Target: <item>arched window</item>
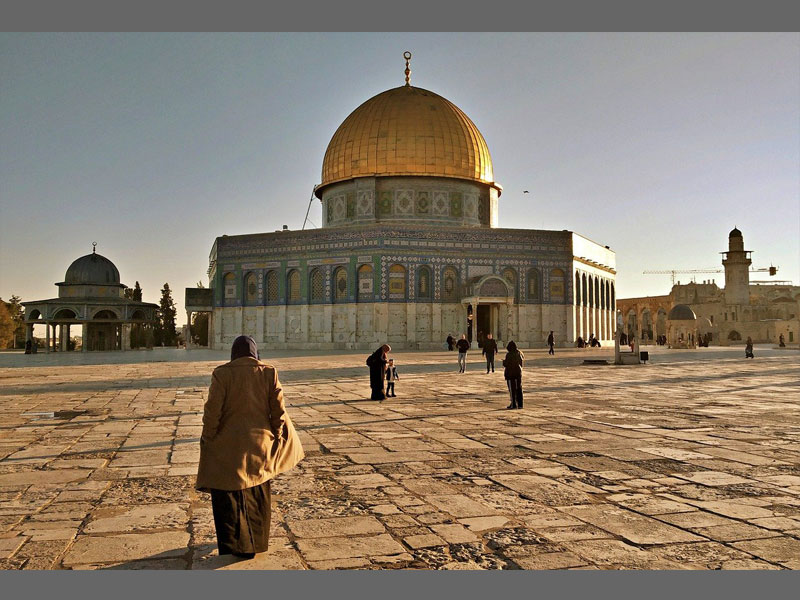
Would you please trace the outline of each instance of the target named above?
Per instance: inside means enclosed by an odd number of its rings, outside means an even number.
[[[540,300],[541,296],[540,291],[541,284],[539,270],[532,268],[527,271],[527,300]]]
[[[370,301],[374,300],[374,284],[373,269],[371,265],[365,264],[358,268],[358,301]]]
[[[575,304],[580,306],[582,297],[581,293],[580,274],[576,270],[575,275],[575,285],[574,289],[575,299]]]
[[[402,265],[396,264],[390,267],[388,275],[389,275],[389,300],[406,300],[406,269]]]
[[[223,278],[224,300],[224,305],[230,305],[234,304],[237,297],[237,288],[235,275],[232,273],[226,273]]]
[[[246,275],[244,279],[245,305],[251,306],[258,303],[258,289],[257,278],[255,274],[251,272]]]
[[[266,274],[266,299],[267,303],[275,303],[279,301],[279,285],[277,271],[271,270]]]
[[[443,271],[442,290],[442,299],[446,302],[458,302],[458,273],[453,267],[448,267]]]
[[[293,268],[287,275],[287,294],[286,296],[287,302],[297,302],[301,300],[300,287],[300,278],[299,271]]]
[[[594,300],[594,277],[589,275],[588,282],[588,307],[595,307]]]
[[[615,286],[613,282],[611,284],[611,296],[610,294],[611,306],[612,308],[615,307]]]
[[[420,266],[417,271],[418,272],[417,279],[417,298],[423,300],[428,300],[432,298],[432,284],[431,269],[426,266]]]
[[[335,302],[346,302],[348,299],[348,290],[347,271],[345,267],[338,267],[334,273],[334,289],[333,296]]]
[[[605,292],[605,296],[606,304],[605,309],[610,310],[613,308],[610,295],[610,288],[609,281],[605,279],[605,287],[604,285]]]
[[[565,298],[565,279],[563,270],[557,268],[550,271],[550,281],[549,285],[550,291],[550,300],[557,302],[564,302]]]
[[[585,306],[587,305],[587,278],[584,272],[582,276],[581,295],[582,305]]]
[[[310,298],[311,302],[322,302],[325,300],[324,277],[321,269],[313,269],[310,274],[309,280]]]
[[[503,278],[511,284],[513,290],[513,294],[516,299],[517,295],[517,275],[516,270],[510,267],[508,267],[503,270],[502,274]]]

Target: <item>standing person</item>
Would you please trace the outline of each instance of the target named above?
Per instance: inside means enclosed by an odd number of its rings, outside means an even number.
[[[388,397],[396,397],[395,390],[395,382],[399,379],[394,361],[394,359],[389,359],[388,364],[386,370],[386,382],[387,380],[385,395]]]
[[[753,347],[753,343],[752,338],[748,336],[747,341],[746,339],[745,356],[747,358],[754,358]]]
[[[466,338],[466,334],[462,334],[461,337],[456,344],[458,351],[458,356],[459,372],[464,374],[466,367],[466,358],[470,345]]]
[[[214,369],[207,400],[204,406],[203,423],[196,489],[211,493],[212,509],[220,555],[231,554],[243,558],[249,558],[268,549],[271,513],[270,480],[293,467],[304,458],[304,451],[284,404],[282,388],[275,368],[259,360],[255,341],[250,336],[240,336],[234,341],[231,352],[231,361]]]
[[[371,355],[367,358],[366,363],[370,370],[371,400],[376,400],[381,401],[385,399],[384,388],[384,381],[387,362],[387,358],[386,354],[391,351],[391,347],[387,343],[380,347]]]
[[[781,334],[779,336],[779,347],[785,347],[785,343],[784,336],[785,335]]]
[[[549,348],[548,354],[550,355],[554,355],[554,332],[551,330],[548,336],[547,340],[547,344]]]
[[[455,340],[451,334],[448,334],[446,341],[448,347],[448,351],[452,351],[454,348]]]
[[[494,371],[494,357],[498,350],[497,344],[491,333],[488,333],[484,342],[482,353],[486,357],[487,369],[487,375],[490,371],[490,367],[492,374]]]
[[[504,376],[506,380],[510,395],[511,402],[506,409],[519,409],[523,408],[523,395],[521,381],[524,356],[518,349],[514,341],[508,341],[506,357],[503,360],[504,372]]]

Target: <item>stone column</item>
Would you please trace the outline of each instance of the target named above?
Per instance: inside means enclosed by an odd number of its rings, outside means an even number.
[[[28,323],[30,324],[26,324],[26,345],[28,341],[34,342],[33,341],[33,323]]]
[[[49,323],[45,323],[46,331],[46,336],[45,353],[49,353],[50,351],[50,325]]]
[[[88,334],[88,323],[82,323],[81,325],[82,329],[81,333],[82,339],[82,345],[81,352],[88,352],[88,341],[89,343]]]
[[[187,321],[185,341],[185,350],[190,350],[192,346],[192,340],[191,321],[192,311],[187,310]]]
[[[213,317],[214,313],[213,310],[208,313],[207,328],[207,341],[208,347],[210,350],[213,346]]]
[[[126,351],[131,350],[131,329],[132,325],[130,323],[126,323],[121,325],[121,333],[122,331],[121,340],[121,350]]]

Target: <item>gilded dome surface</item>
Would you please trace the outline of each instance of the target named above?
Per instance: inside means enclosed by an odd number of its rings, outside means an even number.
[[[495,185],[491,158],[487,144],[478,129],[465,113],[447,99],[425,89],[406,85],[383,92],[366,101],[352,112],[339,127],[329,143],[323,162],[321,183],[317,188],[317,195],[321,198],[321,189],[329,184],[357,177],[374,176],[434,176],[466,179]]]
[[[66,271],[64,283],[71,284],[120,284],[120,275],[118,270],[114,264],[108,259],[96,253],[93,253],[79,258],[72,263]]]

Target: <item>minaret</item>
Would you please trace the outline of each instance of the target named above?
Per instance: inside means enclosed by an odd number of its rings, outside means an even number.
[[[739,305],[746,305],[750,304],[749,279],[749,268],[752,262],[750,256],[751,252],[744,249],[742,232],[735,227],[729,234],[729,252],[723,252],[723,258],[722,263],[725,270],[725,287],[724,291],[726,304]]]

